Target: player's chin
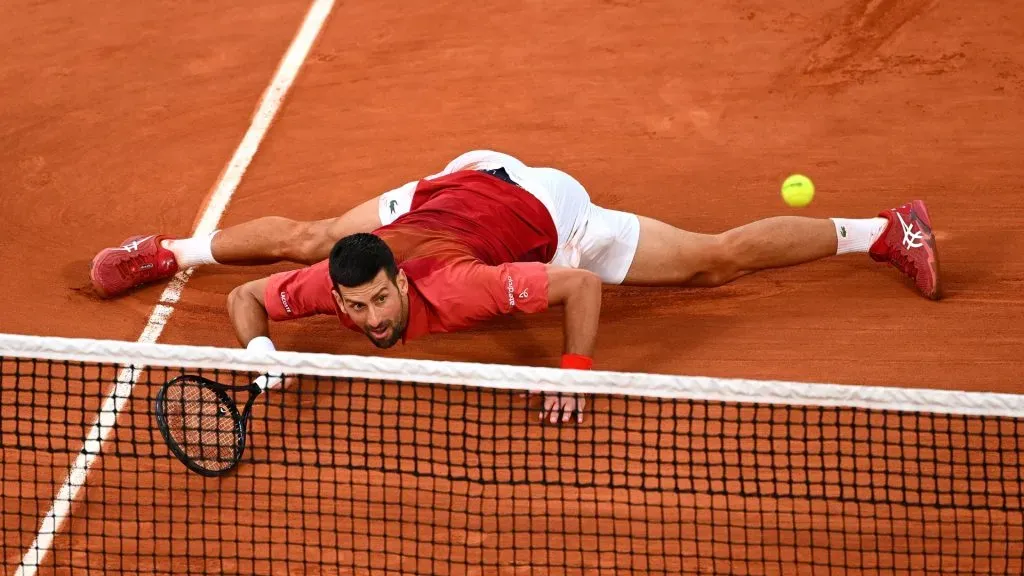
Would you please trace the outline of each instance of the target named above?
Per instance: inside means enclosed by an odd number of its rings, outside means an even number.
[[[378,337],[367,333],[367,335],[370,341],[379,349],[386,349],[394,346],[399,340],[399,334],[390,329],[387,334],[382,337]]]

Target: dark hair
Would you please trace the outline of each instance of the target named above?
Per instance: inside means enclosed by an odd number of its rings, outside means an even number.
[[[398,272],[397,265],[392,252],[385,242],[377,236],[369,233],[357,233],[343,238],[336,243],[331,251],[329,259],[329,273],[334,284],[346,287],[355,287],[372,281],[383,268],[389,279],[394,282]]]

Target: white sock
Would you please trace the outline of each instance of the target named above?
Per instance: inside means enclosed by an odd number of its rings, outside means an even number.
[[[837,255],[856,252],[861,253],[867,252],[875,242],[886,230],[889,221],[881,216],[867,219],[850,219],[832,218],[836,231],[838,242]]]
[[[217,264],[212,254],[212,239],[218,232],[205,236],[198,236],[186,239],[164,240],[161,244],[173,253],[180,269],[185,269],[203,265]]]

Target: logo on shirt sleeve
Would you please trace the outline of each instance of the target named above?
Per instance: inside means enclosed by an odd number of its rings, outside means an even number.
[[[292,315],[293,313],[288,301],[288,294],[283,290],[280,294],[280,300],[285,311],[288,315]]]
[[[515,294],[512,276],[509,274],[506,278],[506,285],[507,291],[508,301],[510,308],[515,308]]]

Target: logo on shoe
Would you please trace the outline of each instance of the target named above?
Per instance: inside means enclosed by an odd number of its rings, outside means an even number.
[[[914,232],[914,222],[907,223],[899,212],[896,212],[896,215],[899,220],[902,227],[904,236],[902,242],[907,249],[923,247],[922,236],[923,238],[924,231]]]
[[[133,240],[116,248],[130,253],[138,251],[142,243],[145,242],[151,238],[153,238],[153,235]]]

